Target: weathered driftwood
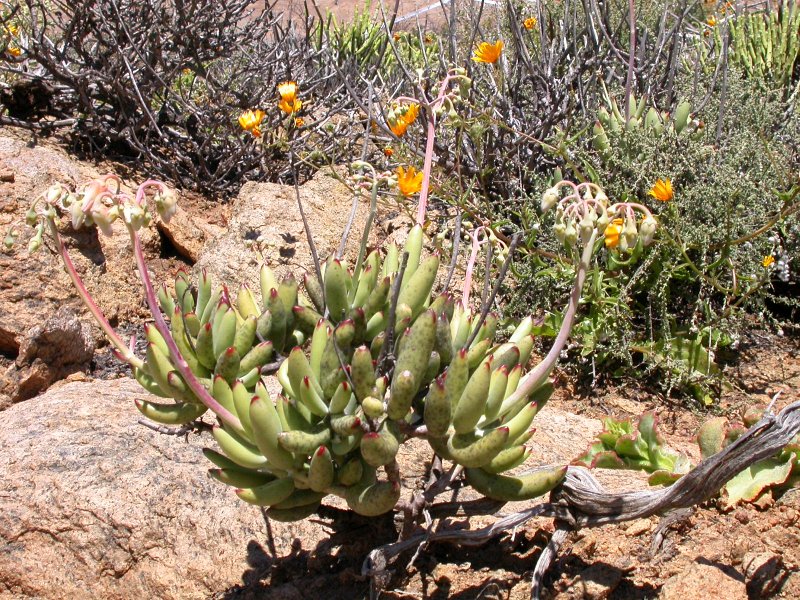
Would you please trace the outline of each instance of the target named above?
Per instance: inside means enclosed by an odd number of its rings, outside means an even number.
[[[616,493],[605,490],[586,468],[570,466],[562,484],[552,491],[548,501],[504,517],[487,527],[477,530],[429,529],[425,532],[373,550],[363,564],[363,574],[384,580],[389,560],[404,552],[430,542],[447,541],[463,545],[480,545],[498,534],[518,526],[535,517],[553,517],[556,521],[556,531],[537,561],[533,575],[532,598],[538,598],[543,578],[569,531],[663,514],[697,505],[714,495],[732,477],[759,461],[775,455],[800,432],[800,400],[787,406],[777,416],[769,412],[743,435],[719,453],[705,460],[669,487],[637,492]],[[485,508],[484,514],[496,514],[503,503],[482,500],[475,502],[436,504],[428,509],[430,514],[448,514],[448,509],[467,514],[476,514],[475,507]]]

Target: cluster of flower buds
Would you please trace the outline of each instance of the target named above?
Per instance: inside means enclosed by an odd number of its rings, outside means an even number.
[[[578,184],[563,180],[543,192],[541,203],[542,212],[546,212],[556,206],[556,215],[554,231],[558,239],[568,247],[574,246],[580,241],[581,245],[585,245],[598,236],[603,235],[605,239],[605,246],[610,249],[631,250],[640,242],[643,247],[652,244],[657,226],[657,222],[647,207],[640,204],[627,202],[610,204],[608,197],[600,187],[595,184],[586,182]],[[643,215],[641,222],[637,224],[637,211]],[[564,195],[561,188],[567,188],[568,193]]]
[[[397,187],[397,173],[390,170],[385,170],[378,172],[370,163],[363,161],[354,161],[350,166],[350,171],[347,176],[347,182],[357,195],[371,192],[374,185],[392,188]]]
[[[158,214],[167,223],[177,210],[177,198],[174,192],[162,183],[154,180],[147,181],[140,186],[134,197],[121,189],[121,181],[116,175],[108,175],[91,181],[76,192],[72,192],[61,184],[54,184],[35,202],[26,215],[27,224],[34,227],[39,220],[38,231],[30,243],[30,250],[35,251],[40,246],[43,228],[40,218],[55,219],[58,210],[69,212],[71,224],[74,229],[96,225],[105,235],[112,236],[112,223],[118,219],[122,219],[126,225],[136,231],[148,225],[152,218],[147,206],[147,190],[154,190],[153,198]],[[36,210],[41,200],[45,208],[41,211]]]

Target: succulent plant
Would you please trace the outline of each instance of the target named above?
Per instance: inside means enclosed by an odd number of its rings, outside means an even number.
[[[580,224],[583,249],[574,291],[558,339],[544,360],[525,376],[533,345],[531,317],[517,324],[507,341],[497,343],[498,316],[486,308],[475,314],[468,304],[472,270],[480,241],[475,233],[463,296],[458,302],[447,292],[433,293],[441,265],[438,253],[424,255],[422,225],[411,227],[404,248],[389,244],[383,256],[377,251],[367,253],[365,232],[355,264],[332,255],[301,283],[290,276],[280,281],[267,265],[261,267],[258,292],[243,284],[234,298],[225,285],[216,284],[208,273],[201,271],[193,285],[187,272],[179,271],[172,287],[153,288],[137,232],[151,220],[148,197],[166,220],[175,212],[175,195],[160,182],[146,181],[133,196],[122,190],[119,179],[110,175],[73,193],[58,184],[39,198],[31,209],[30,225],[38,227],[38,237],[48,231],[78,291],[111,342],[117,357],[129,363],[137,380],[148,392],[175,402],[136,401],[137,408],[151,420],[164,425],[190,425],[211,409],[217,420],[211,432],[220,450],[206,449],[213,478],[233,487],[242,500],[268,508],[268,515],[279,520],[301,519],[315,511],[326,494],[342,496],[353,511],[372,517],[394,509],[400,497],[400,473],[396,458],[400,446],[412,438],[425,439],[436,454],[454,464],[449,481],[463,472],[466,481],[485,496],[502,501],[531,499],[553,489],[565,476],[566,466],[555,466],[516,476],[503,474],[526,462],[533,419],[554,391],[548,377],[569,335],[588,264],[602,231],[589,222]],[[57,224],[59,212],[70,215],[76,226],[97,224],[109,236],[120,219],[128,231],[153,322],[145,328],[147,345],[144,359],[119,338],[88,293],[61,242]],[[282,393],[270,397],[263,376],[274,372]],[[582,209],[566,198],[559,205],[577,215]],[[613,209],[635,210],[624,204]]]
[[[763,13],[748,13],[732,16],[730,24],[732,50],[729,55],[731,61],[741,67],[748,76],[764,79],[770,79],[780,86],[789,86],[793,79],[800,54],[800,12],[795,2],[780,2],[778,6]],[[717,46],[722,47],[721,32],[716,27],[714,33]]]
[[[237,414],[236,405],[250,401],[262,371],[276,353],[281,354],[304,340],[304,334],[291,309],[296,303],[298,285],[291,277],[268,288],[262,297],[267,300],[260,304],[248,286],[242,285],[234,300],[225,285],[215,286],[210,275],[203,270],[193,289],[186,271],[180,270],[175,278],[173,294],[163,284],[158,293],[159,305],[164,314],[169,316],[170,334],[190,369],[211,395],[233,414]],[[141,400],[136,401],[137,408],[148,418],[158,423],[169,425],[183,425],[203,416],[207,408],[191,390],[172,363],[166,341],[154,325],[145,325],[145,334],[148,342],[145,360],[141,366],[132,366],[134,377],[149,392],[159,397],[175,399],[175,404],[162,404]],[[266,265],[262,269],[262,281],[274,282],[274,276]]]
[[[543,494],[559,482],[564,468],[521,478],[502,476],[502,472],[520,465],[530,455],[525,445],[532,435],[531,422],[553,389],[546,381],[529,397],[514,395],[533,346],[531,318],[519,323],[508,342],[495,344],[498,316],[489,313],[483,321],[445,293],[431,297],[439,266],[438,255],[421,256],[423,233],[418,225],[411,230],[403,252],[405,269],[400,269],[400,250],[390,245],[384,261],[373,251],[352,271],[342,259],[329,259],[321,271],[321,281],[306,275],[302,293],[286,281],[277,288],[270,270],[263,266],[261,276],[264,312],[256,315],[246,287],[231,307],[220,301],[203,327],[210,330],[216,359],[213,383],[205,380],[211,394],[241,421],[242,431],[224,423],[213,428],[213,435],[223,453],[207,450],[206,455],[218,467],[209,471],[213,477],[237,488],[237,495],[248,503],[269,507],[268,515],[280,520],[292,520],[313,513],[327,493],[341,496],[355,512],[370,516],[390,511],[399,499],[400,487],[395,460],[400,445],[411,437],[424,437],[439,455],[466,468],[467,480],[485,495],[499,499],[524,499]],[[250,370],[229,368],[229,379],[216,371],[230,353],[237,363],[235,343],[241,329],[257,329],[270,303],[283,296],[291,308],[285,329],[296,344],[276,372],[283,393],[272,399],[257,376],[252,397],[248,397]],[[177,300],[162,293],[162,307],[178,306]],[[193,309],[193,299],[172,310]],[[280,343],[282,333],[260,344]],[[267,352],[261,353],[260,365],[271,359]],[[225,335],[223,342],[213,344],[215,334]],[[175,293],[186,284],[179,275]],[[210,372],[212,353],[203,367]],[[301,348],[306,335],[309,347]],[[397,293],[393,306],[390,292]],[[269,329],[262,336],[276,335]]]
[[[687,101],[680,101],[672,113],[666,112],[660,113],[653,105],[648,108],[646,95],[636,100],[632,93],[630,98],[631,114],[627,121],[614,98],[604,89],[605,106],[599,109],[593,128],[592,145],[605,161],[611,156],[612,144],[619,144],[630,160],[634,160],[633,149],[628,147],[624,135],[625,131],[642,130],[650,136],[675,135],[688,135],[693,139],[700,139],[704,132],[704,123],[692,115],[691,104]]]
[[[575,460],[573,464],[594,468],[604,468],[642,470],[651,474],[648,481],[651,485],[670,485],[693,469],[689,457],[667,449],[657,430],[657,418],[652,414],[644,414],[635,426],[631,420],[605,419],[603,430],[584,455]],[[798,478],[796,470],[800,459],[800,439],[796,438],[776,455],[756,462],[727,481],[721,491],[721,507],[730,508],[742,502],[753,502],[773,488],[795,484]],[[696,438],[703,461],[718,453],[741,436],[763,416],[763,411],[753,407],[744,415],[740,423],[730,423],[726,417],[710,418],[700,428]]]
[[[797,469],[800,459],[800,439],[796,438],[776,455],[756,462],[730,479],[722,489],[722,507],[731,508],[742,502],[753,502],[766,493],[770,493],[771,489],[796,484],[798,476]],[[725,417],[712,418],[704,423],[698,432],[697,439],[703,460],[713,456],[741,436],[763,416],[763,410],[752,408],[743,415],[740,423],[729,423]]]
[[[649,413],[641,416],[636,426],[629,420],[617,420],[609,418],[603,420],[604,429],[584,455],[574,461],[574,464],[594,468],[605,468],[642,470],[651,474],[649,481],[650,485],[668,484],[673,482],[688,471],[691,466],[687,457],[678,454],[663,447],[663,440],[657,430],[657,416]]]

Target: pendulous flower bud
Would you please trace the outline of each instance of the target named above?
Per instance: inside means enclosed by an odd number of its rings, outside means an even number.
[[[604,233],[610,222],[609,216],[605,210],[601,212],[601,213],[597,219],[596,224],[597,229],[600,234]]]
[[[53,204],[57,202],[61,199],[65,192],[64,188],[58,183],[51,186],[48,190],[46,194],[46,199],[48,203]]]
[[[579,225],[579,232],[581,243],[585,245],[590,239],[595,230],[595,225],[594,221],[588,213],[581,221]]]
[[[634,216],[629,215],[626,220],[625,226],[623,230],[623,235],[626,248],[633,248],[636,244],[638,233]]]
[[[649,246],[653,241],[655,232],[657,228],[657,220],[652,216],[647,216],[642,222],[639,231],[639,236],[640,234],[644,246]]]
[[[177,198],[175,192],[171,189],[165,187],[160,193],[156,194],[155,199],[156,207],[157,211],[163,220],[168,223],[177,210]]]
[[[570,220],[566,226],[564,234],[564,243],[570,246],[574,246],[577,242],[578,236],[578,232],[573,221]]]
[[[28,226],[33,227],[36,225],[38,218],[35,208],[32,206],[26,213],[25,221]]]
[[[557,187],[552,187],[545,191],[542,196],[541,203],[541,209],[543,213],[547,212],[551,208],[558,202],[559,198],[559,192]]]
[[[554,226],[554,233],[561,244],[565,243],[566,226],[563,222],[561,223],[556,223]]]

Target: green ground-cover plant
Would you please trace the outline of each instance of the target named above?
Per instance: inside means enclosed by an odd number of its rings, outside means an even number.
[[[658,431],[658,421],[656,416],[648,413],[639,418],[635,425],[631,419],[619,420],[608,418],[604,420],[604,430],[597,437],[597,441],[574,463],[592,468],[605,468],[642,470],[651,474],[648,481],[652,485],[671,485],[692,468],[689,458],[668,448]],[[780,491],[796,485],[798,480],[797,468],[800,464],[800,438],[796,438],[777,454],[756,462],[727,482],[721,489],[720,506],[726,510],[744,502],[756,502],[763,496],[771,496],[773,491]],[[697,439],[702,461],[712,457],[744,434],[747,429],[758,423],[764,413],[763,409],[750,408],[739,422],[730,423],[726,417],[718,417],[707,420],[698,430]]]

